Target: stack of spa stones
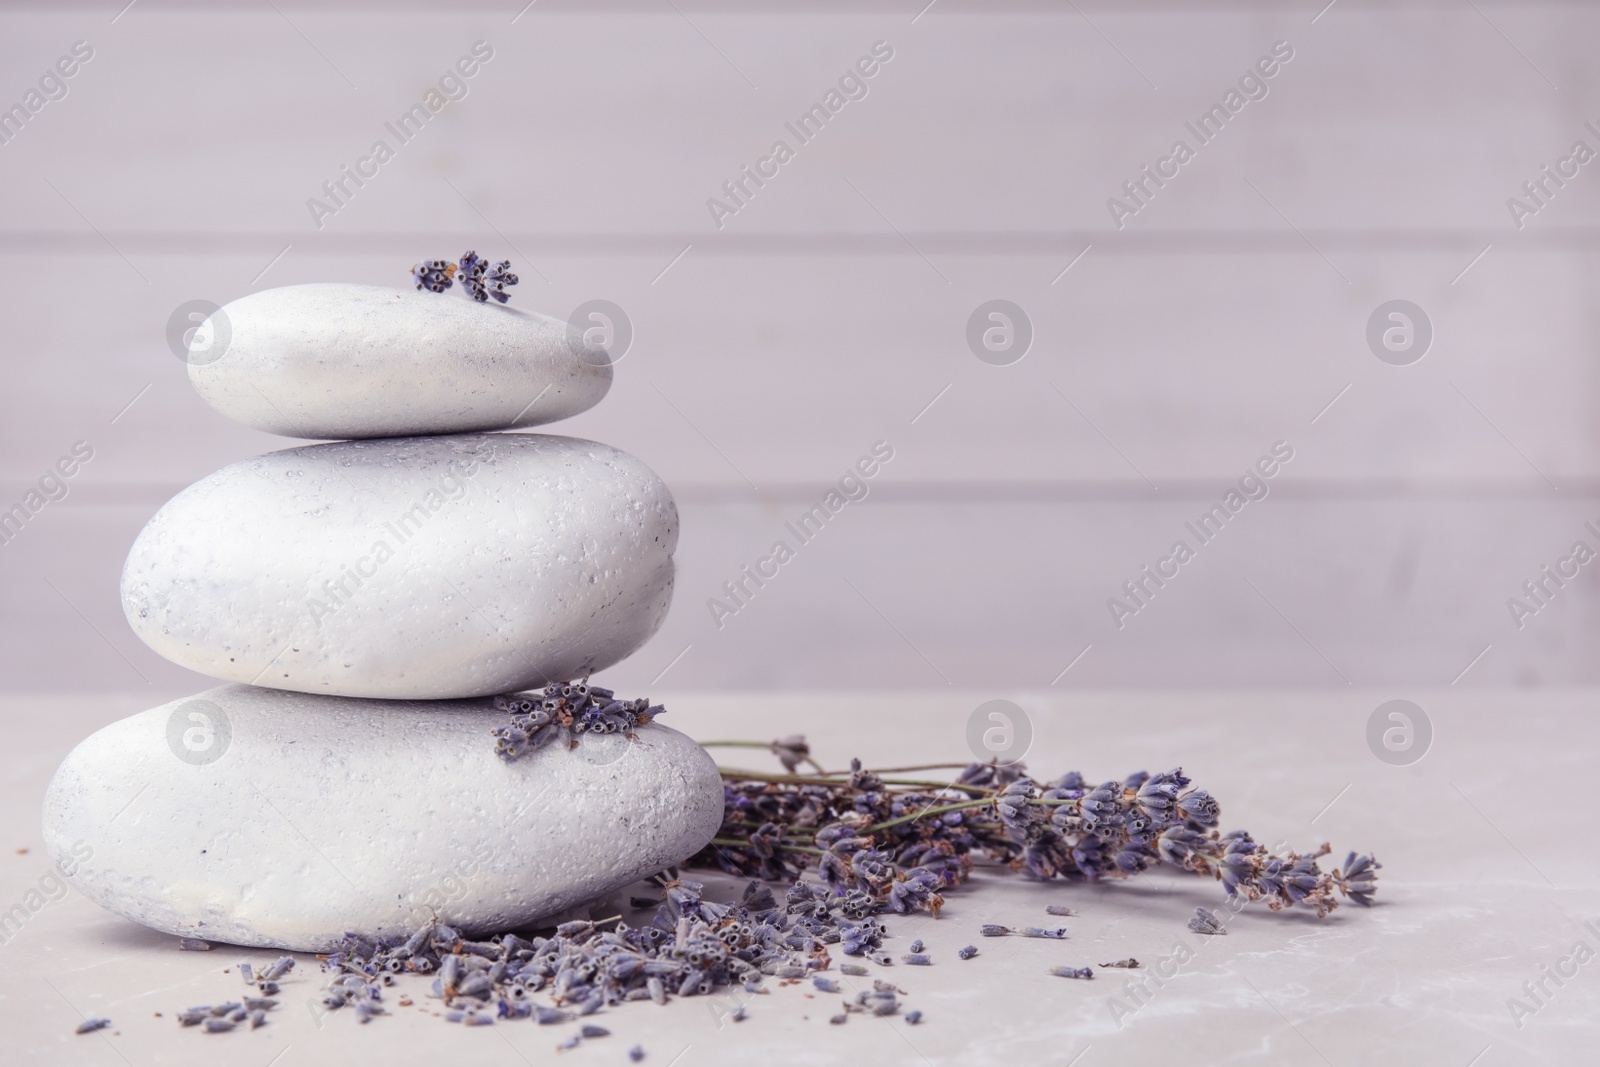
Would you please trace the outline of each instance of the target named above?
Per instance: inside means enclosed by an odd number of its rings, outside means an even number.
[[[569,437],[503,432],[570,417],[599,403],[613,378],[609,357],[580,345],[562,321],[459,295],[321,283],[256,292],[213,312],[189,343],[189,379],[212,408],[245,426],[293,437],[332,440],[237,461],[183,490],[153,517],[135,541],[121,578],[124,611],[137,636],[173,662],[231,683],[112,724],[79,745],[57,772],[46,801],[45,834],[52,853],[76,858],[78,888],[121,916],[184,937],[321,952],[350,932],[387,941],[434,917],[464,931],[505,929],[566,912],[685,859],[709,842],[721,820],[722,790],[714,762],[688,738],[656,723],[542,748],[512,763],[497,757],[492,732],[508,720],[491,698],[600,672],[641,647],[662,623],[671,598],[678,515],[668,489],[641,461],[604,444]]]

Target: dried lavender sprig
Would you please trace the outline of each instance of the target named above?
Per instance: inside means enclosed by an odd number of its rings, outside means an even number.
[[[518,284],[518,276],[511,272],[509,259],[493,264],[469,249],[456,263],[441,259],[421,261],[412,267],[411,273],[418,289],[441,293],[451,288],[458,275],[463,287],[475,301],[484,302],[491,298],[502,304],[509,300],[509,294],[505,292],[506,287]]]
[[[667,710],[661,705],[650,705],[648,698],[617,700],[612,690],[590,685],[585,681],[552,683],[539,692],[512,693],[494,697],[494,707],[513,715],[508,724],[492,731],[497,755],[508,763],[536,750],[564,735],[570,748],[575,748],[584,733],[621,733],[631,740],[637,740],[636,729]]]

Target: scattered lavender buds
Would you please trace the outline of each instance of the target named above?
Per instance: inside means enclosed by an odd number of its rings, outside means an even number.
[[[220,1033],[232,1031],[239,1025],[248,1021],[250,1030],[258,1028],[267,1021],[267,1012],[278,1004],[274,999],[245,996],[242,1001],[229,1001],[214,1005],[203,1005],[190,1008],[175,1015],[181,1028],[198,1027],[204,1033]]]
[[[107,1018],[90,1018],[81,1022],[75,1029],[75,1034],[88,1034],[111,1026],[111,1020]]]
[[[496,739],[496,752],[504,761],[511,762],[546,745],[564,732],[570,748],[576,748],[583,733],[622,733],[631,740],[638,740],[634,730],[666,711],[662,705],[651,706],[647,698],[625,701],[615,700],[613,691],[581,681],[549,684],[541,693],[513,693],[493,698],[495,708],[513,714],[510,724],[491,731]]]
[[[847,962],[843,962],[839,966],[840,973],[850,976],[866,976],[870,973],[867,968],[858,964]]]
[[[1051,966],[1048,973],[1054,976],[1073,979],[1093,979],[1094,976],[1091,967],[1075,968],[1068,966]]]
[[[920,939],[915,939],[909,947],[908,951],[912,953],[922,953],[924,949],[924,942]]]
[[[958,957],[963,960],[968,960],[978,955],[978,951],[975,946],[969,945],[958,950]]]
[[[895,1014],[898,1010],[899,1004],[895,989],[886,983],[875,982],[873,991],[862,990],[856,996],[855,1006],[878,1016],[887,1016]]]
[[[1194,916],[1190,918],[1187,924],[1188,929],[1194,932],[1207,935],[1224,935],[1228,932],[1214,913],[1202,907],[1197,907]]]
[[[639,1062],[643,1060],[646,1054],[642,1045],[635,1045],[628,1052],[629,1059],[634,1062]]]
[[[922,1021],[923,1015],[920,1010],[912,1010],[905,1015],[906,1022],[911,1025],[917,1025]]]
[[[412,276],[418,289],[441,293],[451,288],[458,274],[464,288],[475,301],[486,302],[490,297],[503,304],[510,299],[505,287],[519,283],[518,276],[511,272],[509,259],[492,265],[470,249],[455,263],[440,259],[419,262],[412,267]]]
[[[909,953],[902,957],[904,962],[908,965],[919,966],[926,966],[931,965],[931,960],[928,955],[920,953]]]
[[[1101,968],[1114,968],[1137,969],[1142,966],[1137,959],[1131,957],[1121,960],[1101,964]]]
[[[287,974],[292,970],[295,964],[294,958],[290,956],[282,956],[264,969],[258,977],[260,983],[273,982]]]
[[[1078,913],[1072,908],[1062,905],[1048,905],[1045,910],[1047,914],[1054,916],[1076,916]]]
[[[648,924],[634,928],[618,919],[561,923],[550,936],[522,937],[512,932],[484,941],[472,941],[435,920],[398,943],[379,944],[352,934],[322,963],[330,978],[321,1002],[331,1011],[353,1005],[362,1021],[383,1013],[384,985],[402,974],[432,975],[432,997],[442,1002],[447,1020],[469,1026],[523,1018],[549,1026],[632,1000],[668,1001],[673,997],[705,996],[721,986],[740,986],[749,993],[762,993],[762,976],[800,980],[809,977],[820,992],[840,993],[837,981],[815,973],[831,966],[831,949],[849,954],[880,953],[884,930],[873,914],[878,908],[864,892],[840,894],[802,881],[778,897],[770,886],[751,880],[737,905],[704,900],[700,885],[666,873],[656,878],[665,898]],[[854,1008],[882,1015],[897,1011],[894,987],[879,982]],[[551,997],[553,1008],[532,1003],[535,993]],[[742,1004],[730,1014],[735,1022],[747,1017]]]
[[[996,937],[1007,936],[1015,934],[1023,937],[1053,939],[1064,939],[1068,936],[1065,928],[1050,929],[1031,926],[1020,928],[1012,928],[997,924],[985,924],[980,927],[980,933],[986,937]]]

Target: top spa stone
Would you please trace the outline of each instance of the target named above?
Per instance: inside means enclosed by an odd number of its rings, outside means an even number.
[[[570,342],[566,324],[553,318],[461,296],[351,284],[305,284],[265,290],[233,301],[212,314],[203,348],[189,347],[189,379],[205,401],[229,419],[262,431],[298,438],[341,439],[446,434],[530,427],[573,416],[596,405],[608,391],[613,375],[609,362]]]

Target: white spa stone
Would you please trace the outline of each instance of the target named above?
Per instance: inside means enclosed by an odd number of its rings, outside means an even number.
[[[473,434],[340,442],[297,447],[233,463],[180,492],[153,517],[133,544],[122,575],[122,606],[133,631],[154,650],[178,664],[224,680],[318,694],[404,699],[443,699],[490,695],[578,677],[616,663],[643,645],[663,621],[671,601],[678,516],[666,485],[639,460],[606,445],[579,439],[531,434]]]
[[[202,398],[225,417],[260,430],[292,437],[338,439],[451,433],[529,427],[573,416],[599,403],[613,381],[610,363],[570,344],[565,322],[507,305],[476,302],[454,290],[444,293],[331,283],[298,285],[259,291],[228,303],[197,330],[189,347],[189,377]]]
[[[433,915],[469,936],[490,934],[559,914],[687,859],[711,840],[722,821],[723,792],[715,762],[691,738],[655,723],[638,728],[635,742],[620,734],[585,734],[576,750],[555,742],[508,764],[496,757],[490,730],[509,719],[485,702],[390,702],[291,694],[244,686],[224,686],[114,722],[77,745],[57,771],[44,798],[44,838],[53,859],[75,861],[74,885],[93,901],[128,919],[170,934],[258,947],[327,952],[346,931],[387,939],[414,930]]]

